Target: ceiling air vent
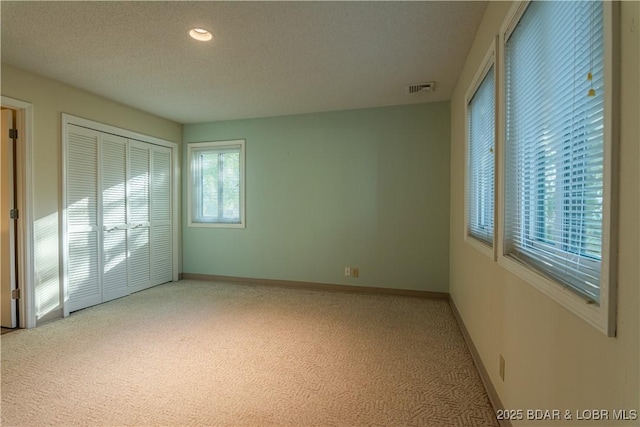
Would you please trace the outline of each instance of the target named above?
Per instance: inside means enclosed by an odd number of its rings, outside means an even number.
[[[407,94],[415,94],[425,92],[434,92],[436,83],[433,81],[430,82],[418,83],[410,84],[406,85],[406,90]]]

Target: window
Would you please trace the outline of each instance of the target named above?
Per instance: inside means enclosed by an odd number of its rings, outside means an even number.
[[[467,147],[466,228],[466,235],[480,241],[486,245],[493,247],[494,241],[494,181],[495,160],[494,156],[495,146],[495,78],[493,45],[485,61],[467,96]]]
[[[607,304],[612,303],[608,293],[609,271],[602,267],[608,265],[607,243],[609,212],[610,165],[605,161],[611,142],[606,118],[611,87],[607,85],[607,68],[605,64],[605,8],[602,2],[541,2],[529,2],[521,10],[519,18],[504,34],[505,105],[504,200],[504,256],[544,277],[547,283],[559,284],[575,297],[568,297],[554,289],[549,292],[572,305],[579,301],[591,308],[578,307],[575,311],[603,329],[607,329]]]
[[[245,227],[244,212],[244,140],[194,143],[188,145],[188,151],[190,183],[188,190],[189,206],[189,226],[231,227],[240,228]]]

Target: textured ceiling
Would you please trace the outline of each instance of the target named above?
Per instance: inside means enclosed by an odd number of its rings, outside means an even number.
[[[186,123],[418,103],[450,99],[487,2],[194,2],[15,2],[2,0],[1,5],[2,62],[46,76],[178,122]],[[436,92],[407,96],[404,84],[433,80],[437,82]],[[211,43],[196,42],[187,35],[192,27],[208,28],[215,36]]]

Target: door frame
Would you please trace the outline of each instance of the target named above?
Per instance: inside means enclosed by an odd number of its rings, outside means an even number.
[[[19,211],[17,240],[18,246],[16,253],[18,274],[18,281],[17,286],[20,291],[21,295],[17,302],[18,308],[18,328],[32,328],[36,327],[34,281],[33,220],[33,143],[32,139],[33,131],[33,105],[27,102],[1,95],[0,104],[4,107],[14,110],[16,115],[16,127],[18,134],[16,149],[16,189],[17,203],[16,207]]]
[[[18,328],[17,316],[18,312],[17,299],[13,298],[13,294],[18,287],[17,276],[17,237],[18,225],[16,220],[10,219],[12,209],[17,209],[16,202],[17,197],[16,180],[17,143],[16,138],[9,133],[16,128],[16,111],[9,108],[2,107],[1,111],[2,131],[2,145],[0,157],[2,176],[2,200],[0,204],[3,233],[2,252],[2,290],[0,310],[2,317],[2,328]],[[4,239],[8,240],[5,247]],[[6,236],[3,230],[6,226]]]
[[[62,208],[61,247],[62,265],[61,272],[63,317],[67,317],[69,313],[68,296],[68,255],[66,223],[66,201],[67,151],[67,131],[70,124],[139,141],[169,148],[171,149],[172,171],[172,189],[173,193],[172,208],[172,281],[179,281],[180,227],[181,222],[180,209],[180,152],[178,143],[166,140],[76,116],[66,113],[62,113],[61,125],[62,157],[62,197],[61,204]]]

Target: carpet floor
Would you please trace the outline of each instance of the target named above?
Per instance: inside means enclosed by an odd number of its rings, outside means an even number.
[[[93,425],[332,426],[497,426],[494,413],[447,300],[354,294],[181,280],[74,313],[69,317],[29,330],[21,330],[1,337],[1,425]]]

